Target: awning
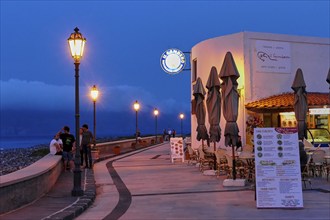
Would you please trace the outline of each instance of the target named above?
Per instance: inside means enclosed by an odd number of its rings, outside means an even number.
[[[259,113],[276,113],[281,112],[294,111],[293,105],[294,101],[294,93],[290,93],[288,92],[289,93],[285,93],[268,97],[255,101],[245,104],[245,108],[248,110]],[[307,92],[308,109],[309,108],[321,108],[326,105],[330,105],[329,93],[328,93]]]

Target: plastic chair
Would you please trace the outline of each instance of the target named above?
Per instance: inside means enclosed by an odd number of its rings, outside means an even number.
[[[309,163],[309,166],[313,174],[313,176],[317,176],[317,173],[320,177],[321,176],[323,171],[324,161],[325,151],[323,150],[317,149],[319,150],[315,150],[311,156],[311,159]]]

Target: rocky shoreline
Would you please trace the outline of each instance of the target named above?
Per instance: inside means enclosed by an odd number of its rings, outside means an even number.
[[[37,161],[49,153],[49,147],[46,145],[38,145],[33,147],[25,148],[0,149],[0,176],[8,174],[14,172],[30,165]]]

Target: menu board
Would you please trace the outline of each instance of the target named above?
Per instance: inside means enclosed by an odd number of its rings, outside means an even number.
[[[297,128],[254,128],[254,141],[256,180],[256,186],[257,208],[303,208],[303,202],[301,178],[300,162],[298,138]]]
[[[183,163],[184,161],[184,156],[183,141],[182,137],[178,138],[171,138],[170,141],[171,153],[170,158],[171,156],[171,162],[174,163],[174,159],[181,159]]]

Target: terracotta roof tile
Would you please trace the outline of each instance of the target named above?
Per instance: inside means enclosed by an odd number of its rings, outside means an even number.
[[[293,111],[294,94],[293,92],[291,93],[285,93],[277,95],[272,96],[255,101],[246,104],[245,106],[248,110],[256,112],[270,112],[268,111],[274,112]],[[325,105],[330,105],[330,97],[329,93],[325,93],[309,92],[307,95],[308,106],[311,107],[322,107]]]

